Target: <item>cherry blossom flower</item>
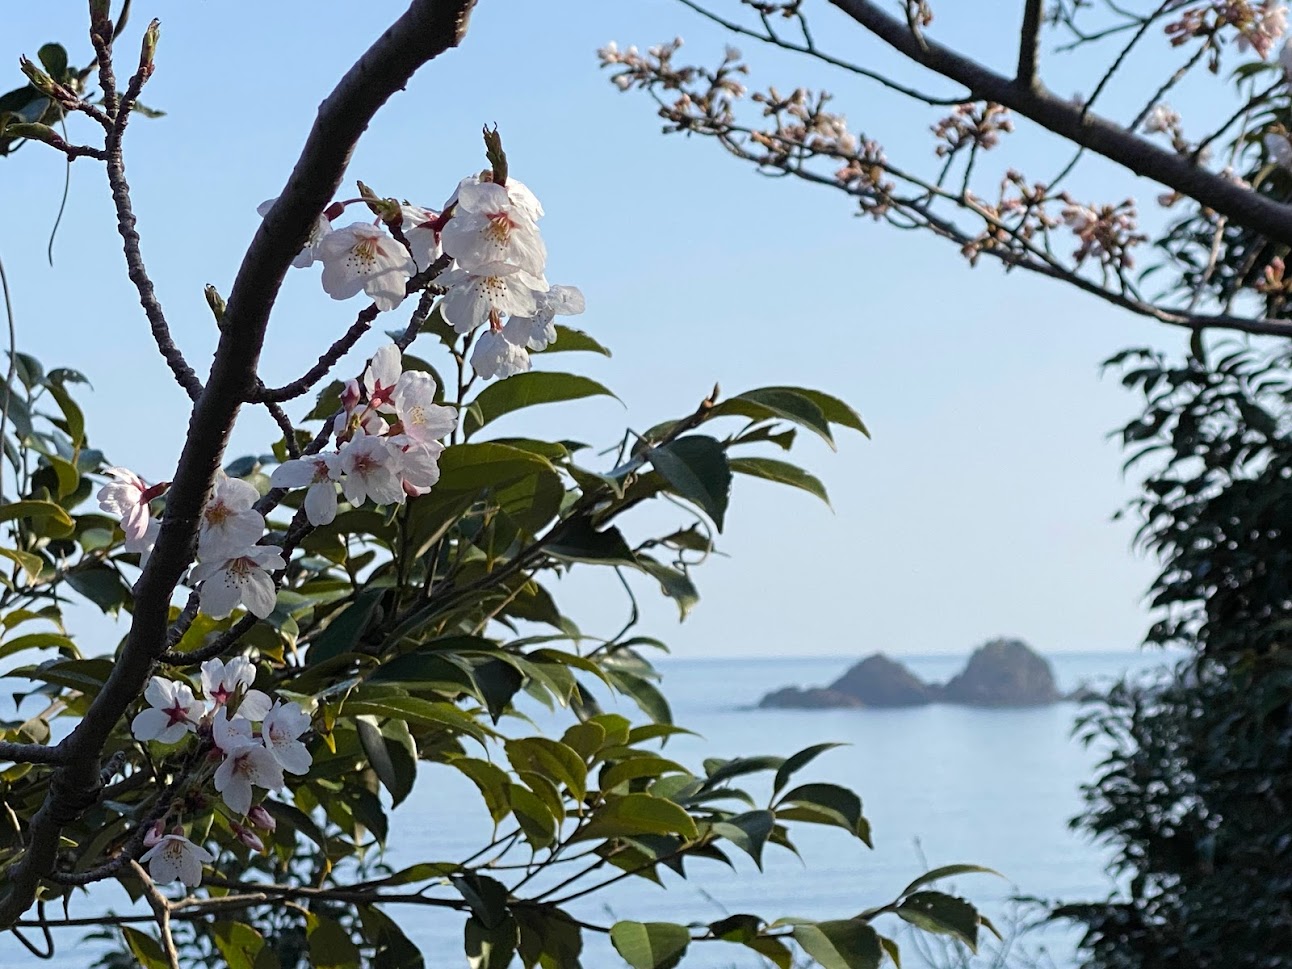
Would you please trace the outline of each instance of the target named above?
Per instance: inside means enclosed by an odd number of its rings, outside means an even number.
[[[544,214],[544,209],[535,195],[525,184],[510,176],[506,179],[506,190],[512,203],[533,222],[539,221]],[[446,211],[459,202],[464,188],[492,181],[492,173],[486,172],[483,179],[480,175],[473,175],[461,180],[443,207]]]
[[[435,381],[428,373],[421,371],[407,371],[400,375],[391,397],[393,407],[403,433],[415,441],[430,442],[447,437],[457,427],[457,415],[453,408],[435,404],[434,399],[437,389]]]
[[[185,683],[154,676],[145,690],[144,698],[151,705],[133,718],[131,729],[135,738],[141,741],[157,740],[163,743],[175,743],[194,728],[205,712],[204,704],[195,698],[191,688]]]
[[[397,459],[382,437],[357,433],[351,440],[342,445],[340,452],[341,468],[343,472],[342,486],[347,501],[356,508],[369,499],[379,505],[404,502],[405,494],[396,475]]]
[[[404,204],[399,207],[402,215],[401,230],[408,243],[410,251],[420,271],[426,271],[442,254],[442,249],[439,232],[434,227],[440,213],[414,205]]]
[[[436,441],[417,441],[407,435],[398,435],[387,438],[388,446],[399,454],[397,476],[406,495],[413,497],[428,493],[441,476],[437,460],[445,448]]]
[[[261,731],[264,745],[284,771],[297,775],[306,774],[312,762],[312,756],[299,737],[310,728],[311,719],[297,703],[280,703],[275,704],[265,717]]]
[[[259,618],[265,618],[273,611],[276,598],[275,586],[268,571],[286,568],[279,548],[272,546],[250,546],[226,557],[200,563],[193,569],[192,580],[201,582],[200,603],[202,612],[216,619],[227,617],[236,607],[243,606]]]
[[[534,220],[512,199],[508,188],[492,182],[476,182],[460,185],[457,208],[441,234],[444,251],[451,255],[462,269],[475,270],[497,263],[509,264],[535,275],[541,275],[546,261],[546,249]]]
[[[128,537],[123,545],[127,552],[139,553],[140,557],[140,568],[146,567],[156,544],[160,532],[161,524],[157,519],[150,519],[142,537],[135,539]]]
[[[334,299],[348,299],[363,290],[383,312],[393,310],[404,300],[406,282],[418,270],[414,259],[400,243],[377,227],[367,223],[355,223],[330,233],[321,240],[316,249],[317,256],[324,264],[322,280],[324,290]]]
[[[398,346],[392,343],[378,349],[365,369],[363,377],[363,386],[368,398],[368,405],[382,413],[394,413],[395,409],[390,399],[402,371],[402,356]]]
[[[188,888],[194,888],[201,883],[203,865],[213,863],[216,859],[210,852],[179,834],[168,834],[163,836],[140,857],[140,861],[147,863],[150,876],[155,883],[164,884],[179,880]]]
[[[1166,103],[1159,103],[1154,106],[1145,118],[1143,129],[1145,133],[1170,133],[1177,129],[1181,121],[1180,115]]]
[[[118,480],[105,484],[98,493],[97,499],[102,510],[120,517],[127,541],[140,541],[145,537],[150,519],[149,499],[156,496],[145,482],[131,470],[119,467],[108,467],[104,472]]]
[[[293,261],[292,266],[299,268],[307,268],[313,265],[317,258],[316,250],[319,243],[324,237],[332,231],[331,222],[325,214],[319,214],[304,247]],[[277,196],[260,204],[257,208],[257,212],[262,218],[266,216],[276,201]]]
[[[245,815],[250,811],[253,786],[268,789],[280,789],[284,784],[283,770],[275,756],[260,742],[249,738],[250,723],[240,718],[228,720],[227,710],[222,709],[214,719],[213,734],[216,744],[224,755],[224,759],[214,774],[214,785],[228,807],[238,815]]]
[[[334,520],[337,512],[336,482],[340,480],[341,475],[339,454],[331,453],[322,453],[284,462],[274,472],[270,480],[272,488],[290,488],[308,487],[303,506],[310,525],[319,526],[328,524]]]
[[[265,519],[252,508],[260,496],[256,488],[244,480],[227,476],[221,473],[217,479],[213,492],[203,511],[199,532],[198,555],[203,558],[227,558],[232,551],[254,545],[265,531]]]
[[[252,689],[256,673],[254,666],[245,656],[232,657],[227,663],[217,658],[207,660],[201,664],[201,678],[204,696],[218,707],[224,706],[242,689],[242,699],[237,709],[237,714],[249,720],[262,720],[271,708],[272,703],[269,697],[261,691]]]
[[[509,264],[493,263],[478,267],[474,273],[464,269],[452,269],[439,279],[448,291],[439,304],[443,317],[458,333],[467,333],[493,317],[504,315],[533,316],[537,311],[536,295],[549,289],[545,280]]]
[[[537,310],[532,316],[512,316],[505,325],[503,332],[507,339],[514,344],[533,350],[542,350],[556,340],[554,315],[578,315],[585,311],[585,298],[577,287],[562,285],[554,285],[546,292],[536,296]]]
[[[489,329],[483,333],[475,345],[470,360],[473,368],[478,375],[485,378],[506,377],[531,370],[531,360],[525,349],[506,339],[502,332]]]

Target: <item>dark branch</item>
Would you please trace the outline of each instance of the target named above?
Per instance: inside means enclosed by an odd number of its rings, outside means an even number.
[[[923,44],[912,37],[906,24],[882,11],[872,0],[830,0],[833,5],[902,54],[938,74],[966,85],[977,99],[998,102],[1059,135],[1139,174],[1169,187],[1230,218],[1232,222],[1254,230],[1285,244],[1292,244],[1292,207],[1277,203],[1194,164],[1188,159],[1150,143],[1111,121],[1089,113],[1039,86],[1031,90],[940,44],[923,37]]]
[[[0,763],[19,763],[56,765],[62,762],[64,758],[58,747],[51,747],[40,744],[0,742]]]
[[[1020,34],[1020,44],[1016,80],[1019,85],[1028,88],[1034,88],[1038,83],[1038,61],[1040,32],[1043,13],[1043,0],[1025,0],[1024,16]]]

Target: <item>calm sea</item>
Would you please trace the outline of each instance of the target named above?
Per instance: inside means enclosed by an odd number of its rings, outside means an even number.
[[[900,710],[775,711],[750,709],[764,693],[779,686],[828,684],[850,664],[839,659],[666,660],[661,666],[676,722],[699,735],[672,739],[665,754],[698,769],[702,758],[764,753],[786,755],[813,744],[834,740],[850,745],[824,754],[795,779],[841,782],[860,793],[873,829],[874,851],[837,830],[795,825],[802,859],[769,845],[761,872],[741,854],[734,871],[716,863],[694,863],[686,881],[665,872],[666,890],[633,878],[569,907],[589,922],[608,923],[619,917],[651,921],[708,922],[739,911],[767,917],[843,918],[888,900],[924,868],[965,861],[995,868],[1004,879],[981,875],[959,877],[948,886],[979,904],[1002,927],[1035,918],[1009,902],[1016,895],[1068,900],[1102,899],[1116,887],[1105,873],[1107,853],[1068,830],[1067,821],[1082,807],[1078,786],[1090,776],[1098,755],[1071,739],[1075,704],[1023,710],[982,710],[940,705]],[[393,866],[465,857],[489,842],[490,829],[476,790],[451,769],[424,765],[416,790],[394,816],[387,862]],[[464,966],[461,918],[426,909],[390,908],[433,966]],[[1161,654],[1088,653],[1050,656],[1063,690],[1159,665]],[[0,967],[50,966],[81,969],[91,961],[71,930],[65,930],[54,961],[35,961],[9,936],[0,936]],[[723,969],[765,965],[741,947],[716,942],[693,946],[682,969]],[[1024,934],[1020,944],[1059,969],[1075,965],[1072,931],[1050,928]],[[945,681],[964,665],[964,657],[904,657],[911,669],[926,680]],[[590,969],[609,969],[623,964],[602,938],[588,940],[583,964]],[[72,915],[89,915],[105,897],[74,900]],[[904,966],[924,963],[908,945]],[[996,963],[988,952],[969,965],[989,967]],[[544,713],[534,717],[539,726],[561,727]],[[1031,964],[1015,952],[1010,967]],[[880,927],[903,937],[899,923]]]

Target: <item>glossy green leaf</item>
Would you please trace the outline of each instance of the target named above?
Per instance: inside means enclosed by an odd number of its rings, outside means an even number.
[[[783,461],[761,457],[738,457],[729,459],[731,471],[795,487],[814,495],[830,506],[830,501],[824,485],[819,479],[793,464]]]
[[[369,626],[379,606],[385,590],[369,588],[360,592],[352,603],[346,606],[311,643],[307,655],[307,661],[311,666],[353,650],[359,645],[362,635]]]
[[[608,388],[589,378],[573,374],[538,371],[533,371],[514,375],[505,380],[495,382],[486,387],[472,402],[472,410],[466,414],[463,423],[465,433],[469,435],[502,416],[519,409],[540,404],[559,402],[595,396],[615,396]]]
[[[495,879],[473,872],[452,876],[450,880],[466,902],[475,916],[485,928],[491,929],[500,925],[509,917],[508,908],[508,892],[505,886]]]
[[[384,727],[379,726],[375,717],[361,716],[356,719],[356,726],[361,744],[375,773],[392,798],[392,806],[398,806],[410,793],[416,780],[417,762],[416,746],[403,720],[388,720]]]
[[[652,465],[677,494],[694,502],[713,520],[719,532],[721,532],[730,495],[732,474],[723,446],[715,439],[705,435],[691,434],[650,449],[647,456]]]
[[[672,923],[658,922],[645,923],[632,921],[619,921],[612,926],[610,932],[611,941],[617,951],[633,969],[671,969],[680,963],[690,943],[690,934],[685,926]]]
[[[614,525],[598,532],[585,518],[579,517],[562,526],[559,537],[545,547],[545,553],[561,560],[606,565],[623,565],[636,568],[638,563],[621,532]]]
[[[477,917],[473,916],[466,920],[464,931],[464,947],[469,969],[506,969],[512,962],[519,939],[518,925],[514,918],[508,917],[493,927],[486,927]]]
[[[560,324],[555,324],[556,340],[548,344],[545,349],[533,352],[545,354],[564,352],[581,351],[595,352],[607,357],[612,357],[611,351],[583,331]]]
[[[862,813],[861,799],[853,792],[835,784],[815,783],[800,786],[786,793],[775,806],[775,811],[779,819],[805,821],[810,823],[827,824],[843,828],[869,844],[869,827]]]
[[[906,921],[926,931],[954,936],[963,942],[973,951],[977,951],[979,920],[975,907],[963,899],[939,892],[923,891],[906,896],[896,910],[896,914]]]
[[[533,737],[506,741],[505,750],[508,760],[517,771],[534,771],[567,788],[576,801],[582,801],[586,793],[587,768],[581,756],[576,750],[557,741],[541,737]]]
[[[121,930],[130,951],[143,969],[169,969],[170,964],[157,940],[150,935],[128,926],[122,926]]]
[[[940,867],[929,871],[917,878],[904,888],[900,895],[905,896],[924,886],[939,880],[963,874],[988,874],[1004,878],[1001,874],[993,869],[977,865],[960,863]]]
[[[773,785],[773,794],[777,794],[788,782],[791,777],[822,753],[846,745],[841,743],[833,742],[828,742],[811,746],[802,750],[787,758],[777,771]]]
[[[685,810],[673,802],[642,793],[631,793],[623,796],[608,796],[605,801],[592,815],[591,821],[580,830],[574,840],[587,840],[644,834],[677,834],[688,839],[695,839],[698,835],[695,822]]]
[[[53,502],[33,500],[22,500],[0,505],[0,523],[16,520],[22,520],[31,523],[48,519],[69,532],[73,526],[73,521],[65,508]]]
[[[868,924],[859,920],[851,919],[794,925],[792,938],[824,969],[878,969],[883,957],[883,951],[877,932]]]
[[[210,924],[210,931],[217,947],[226,964],[228,969],[257,969],[257,959],[266,944],[262,934],[252,926],[241,922],[220,921]]]
[[[712,831],[717,835],[730,841],[753,859],[758,868],[762,870],[762,853],[775,825],[775,815],[770,810],[756,810],[736,815],[721,821],[712,822]]]
[[[821,406],[809,396],[794,388],[768,387],[745,392],[720,403],[711,410],[710,417],[729,416],[742,416],[754,421],[781,419],[790,421],[816,433],[834,450],[835,444],[828,421]]]
[[[311,917],[307,922],[307,934],[310,962],[313,969],[359,969],[361,962],[360,952],[347,931],[333,919],[311,913]]]

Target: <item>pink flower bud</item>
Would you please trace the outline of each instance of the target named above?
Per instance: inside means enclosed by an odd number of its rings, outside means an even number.
[[[153,824],[145,834],[143,843],[147,847],[151,847],[157,844],[163,838],[165,831],[164,820],[160,819]]]
[[[233,821],[232,826],[233,832],[239,841],[249,848],[258,852],[264,852],[265,848],[264,843],[256,833]]]
[[[255,826],[260,829],[271,833],[276,830],[276,819],[261,805],[256,805],[247,813],[247,819]]]

